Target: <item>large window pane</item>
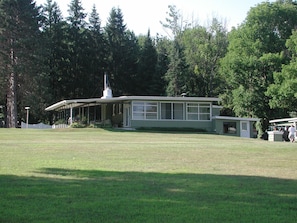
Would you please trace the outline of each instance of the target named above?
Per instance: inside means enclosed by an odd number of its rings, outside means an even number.
[[[158,108],[157,103],[149,102],[134,102],[133,105],[133,119],[138,120],[143,120],[150,119],[150,120],[154,119],[158,119]]]
[[[146,119],[153,120],[157,119],[157,114],[155,113],[146,113]]]
[[[172,112],[171,107],[171,103],[162,103],[161,106],[161,119],[173,119],[171,118]]]
[[[146,104],[146,112],[157,112],[157,105],[155,104],[150,103]]]
[[[134,104],[133,105],[133,112],[144,112],[144,103],[136,103]]]
[[[183,120],[184,118],[184,111],[183,113],[184,108],[183,103],[161,103],[161,119],[179,120]]]
[[[200,120],[204,121],[206,120],[210,120],[211,115],[210,112],[211,111],[210,106],[211,106],[210,103],[188,103],[187,106],[187,120]]]
[[[138,120],[144,120],[144,113],[133,113],[133,119]]]
[[[179,120],[183,120],[183,104],[181,103],[174,103],[173,106],[174,111],[173,109],[174,114],[172,115],[174,115],[173,119]]]
[[[201,113],[210,113],[210,107],[199,107],[200,114]]]
[[[198,107],[197,106],[195,107],[188,107],[187,111],[190,113],[198,113]]]

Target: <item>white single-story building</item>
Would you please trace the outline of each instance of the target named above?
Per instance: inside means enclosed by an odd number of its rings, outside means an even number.
[[[64,100],[47,107],[45,111],[51,111],[60,112],[63,120],[69,120],[67,124],[72,124],[73,121],[80,120],[84,120],[87,124],[94,123],[103,126],[110,125],[110,126],[134,129],[145,128],[151,128],[194,129],[213,133],[251,138],[256,136],[254,123],[260,119],[250,118],[238,118],[234,117],[220,116],[220,111],[222,107],[218,106],[219,98],[207,97],[185,97],[149,96],[127,96],[113,97],[111,89],[107,86],[107,78],[105,75],[103,96],[100,98],[78,99]]]
[[[260,119],[250,118],[238,118],[234,117],[220,116],[220,112],[221,106],[217,106],[220,99],[208,97],[177,97],[155,96],[131,96],[109,97],[105,95],[101,98],[78,99],[64,100],[50,106],[46,108],[46,111],[50,111],[63,112],[65,120],[70,120],[69,123],[70,124],[77,119],[84,120],[88,123],[96,123],[103,126],[107,124],[111,126],[136,129],[143,128],[167,128],[194,129],[213,133],[251,138],[256,136],[254,123]]]

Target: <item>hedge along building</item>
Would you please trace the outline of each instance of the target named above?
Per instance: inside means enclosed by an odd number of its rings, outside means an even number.
[[[254,136],[254,123],[259,119],[230,117],[224,116],[220,116],[220,106],[218,106],[219,98],[203,97],[181,97],[151,96],[127,96],[113,97],[112,92],[105,79],[105,84],[102,98],[76,99],[61,101],[46,108],[46,111],[54,111],[62,113],[70,119],[69,124],[78,119],[84,119],[88,124],[93,123],[103,126],[110,125],[115,127],[134,128],[132,129],[143,128],[169,128],[192,129],[201,130],[214,133],[222,134],[245,137],[249,138]]]

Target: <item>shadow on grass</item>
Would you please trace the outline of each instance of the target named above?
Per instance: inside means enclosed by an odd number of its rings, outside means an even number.
[[[233,176],[198,174],[176,174],[133,172],[119,172],[60,169],[43,169],[38,172],[46,177],[25,177],[0,175],[0,182],[1,186],[0,193],[0,222],[116,222],[214,222],[287,222],[296,222],[297,216],[297,181],[271,178],[243,176]]]

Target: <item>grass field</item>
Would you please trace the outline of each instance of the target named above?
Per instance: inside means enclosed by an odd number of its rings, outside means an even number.
[[[105,222],[153,222],[177,223],[184,222],[234,222],[285,223],[296,222],[297,216],[297,143],[269,142],[260,140],[192,133],[164,133],[121,131],[96,129],[33,130],[15,129],[0,129],[0,222]]]

